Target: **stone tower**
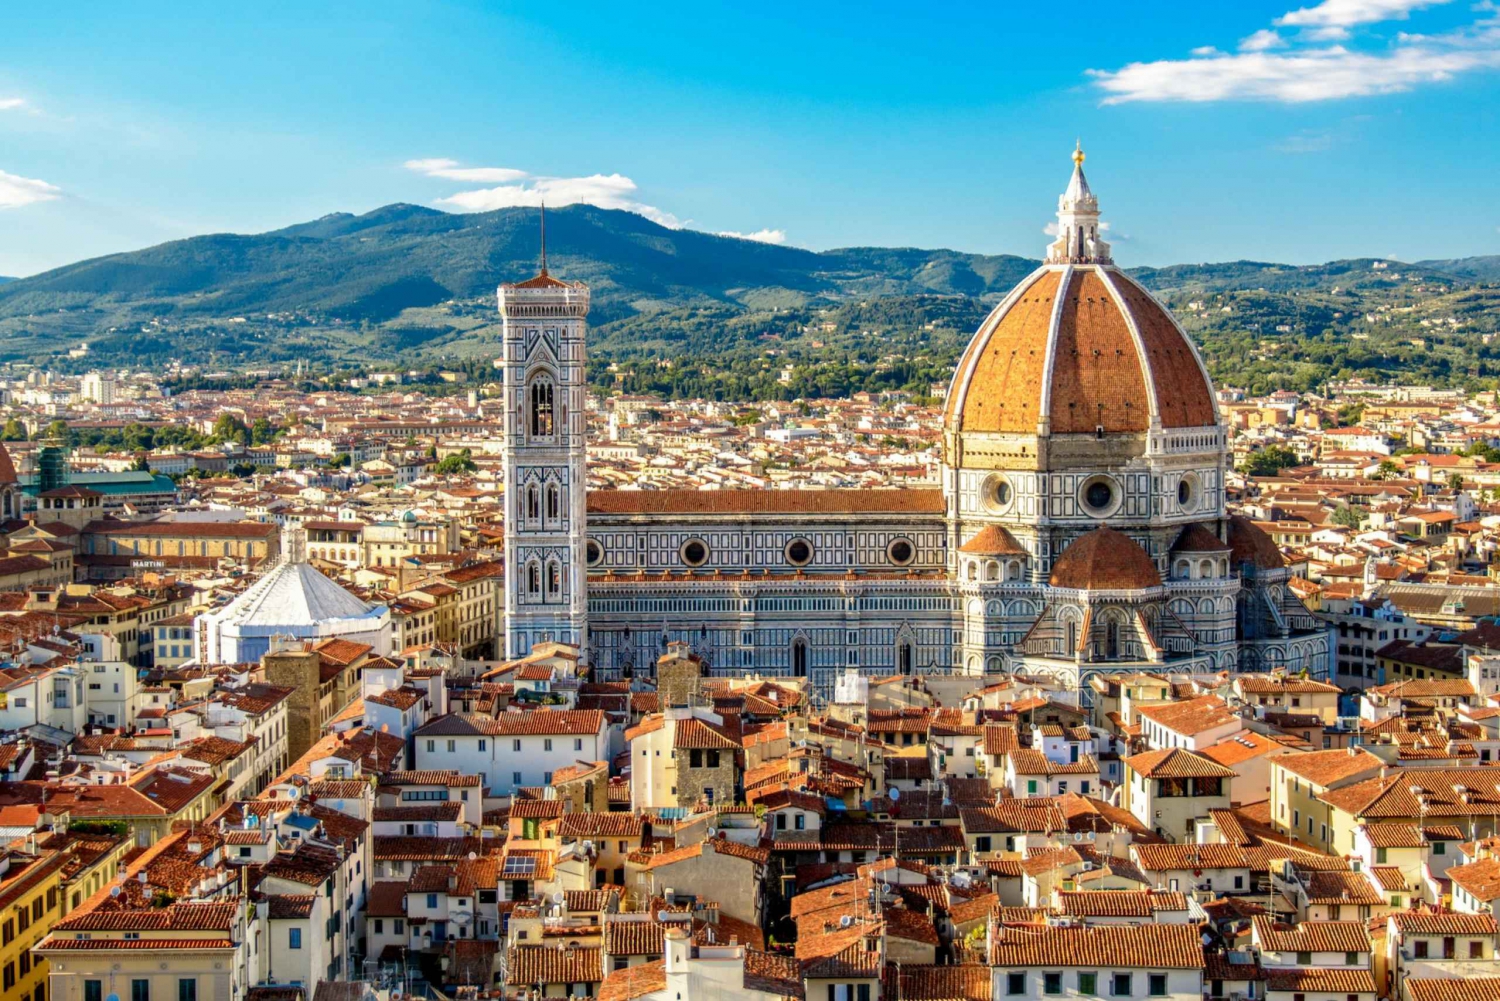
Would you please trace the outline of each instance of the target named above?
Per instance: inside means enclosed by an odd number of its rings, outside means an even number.
[[[585,543],[586,461],[585,380],[585,333],[590,291],[584,283],[560,281],[547,273],[544,220],[540,272],[528,281],[498,287],[498,303],[503,322],[505,549],[504,657],[523,657],[535,643],[553,641],[576,645],[584,663],[588,655]]]

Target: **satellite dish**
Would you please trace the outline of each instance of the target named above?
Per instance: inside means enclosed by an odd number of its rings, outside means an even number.
[[[899,800],[900,796],[900,792],[899,788],[893,787],[888,790],[888,796],[893,802]]]
[[[476,852],[470,851],[467,856],[468,860],[472,862],[476,860],[478,856]]]
[[[562,891],[556,891],[552,897],[552,901],[557,904],[563,904],[566,900],[566,894]]]
[[[122,890],[120,886],[117,885],[111,888],[110,893],[111,897],[118,898],[121,894]]]

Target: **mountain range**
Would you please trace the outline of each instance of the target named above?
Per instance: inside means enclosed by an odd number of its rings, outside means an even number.
[[[493,291],[499,281],[523,279],[536,272],[539,248],[537,211],[517,208],[458,215],[409,204],[392,204],[361,215],[342,213],[256,235],[213,234],[92,259],[0,284],[0,359],[40,360],[87,340],[99,358],[210,354],[254,358],[299,343],[313,358],[347,349],[384,356],[452,348],[457,341],[473,341],[494,324]],[[856,247],[818,252],[660,226],[636,214],[576,204],[547,213],[547,249],[552,273],[591,285],[595,326],[681,316],[683,310],[711,309],[727,315],[824,308],[889,297],[959,296],[983,305],[996,300],[1039,262],[1026,257],[905,248]],[[1247,261],[1135,269],[1131,272],[1157,292],[1296,291],[1382,287],[1391,277],[1459,285],[1500,280],[1500,256],[1409,263],[1359,259],[1306,267]]]

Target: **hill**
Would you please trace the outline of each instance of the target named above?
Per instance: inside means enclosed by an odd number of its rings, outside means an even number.
[[[1419,261],[1418,265],[1472,280],[1487,282],[1500,282],[1500,254],[1459,259]]]
[[[535,273],[538,214],[525,208],[456,215],[414,205],[394,204],[358,216],[340,212],[264,234],[211,234],[81,262],[0,285],[0,360],[43,361],[66,369],[65,350],[87,340],[92,358],[70,364],[162,364],[174,360],[231,369],[303,359],[326,369],[352,370],[374,362],[468,368],[486,379],[498,332],[494,286]],[[763,398],[894,387],[921,390],[945,377],[958,351],[993,303],[1039,262],[1024,257],[909,248],[858,247],[818,252],[660,226],[632,213],[578,205],[548,213],[549,257],[553,272],[591,284],[594,377],[624,390]],[[1498,257],[1406,264],[1365,258],[1305,267],[1249,261],[1134,269],[1132,273],[1166,300],[1201,344],[1217,377],[1236,384],[1304,387],[1340,374],[1382,375],[1410,362],[1408,375],[1435,381],[1489,378],[1488,332],[1493,330]]]

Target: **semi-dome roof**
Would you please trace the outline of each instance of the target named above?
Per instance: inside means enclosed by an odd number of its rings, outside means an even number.
[[[18,480],[14,465],[8,451],[4,446],[0,444],[0,484],[15,484]]]
[[[1231,546],[1223,541],[1209,528],[1199,523],[1195,523],[1187,526],[1181,531],[1171,548],[1172,553],[1191,552],[1222,552],[1230,550]]]
[[[1041,429],[1056,434],[1139,433],[1157,425],[1166,429],[1216,426],[1219,420],[1212,384],[1193,344],[1163,305],[1111,262],[1108,245],[1099,239],[1098,205],[1082,174],[1082,152],[1075,153],[1074,178],[1059,202],[1059,238],[1049,249],[1047,262],[1017,285],[983,323],[960,360],[949,395],[944,424],[952,431],[1036,434]]]
[[[987,525],[961,546],[959,551],[971,555],[1013,555],[1028,556],[1028,552],[1007,529],[998,525]]]
[[[1081,536],[1066,548],[1054,565],[1049,580],[1051,586],[1079,590],[1136,590],[1161,586],[1161,578],[1154,561],[1141,547],[1128,536],[1105,525]]]
[[[1229,518],[1229,544],[1235,563],[1249,563],[1257,569],[1277,569],[1286,566],[1285,559],[1273,539],[1249,519],[1235,514]]]

